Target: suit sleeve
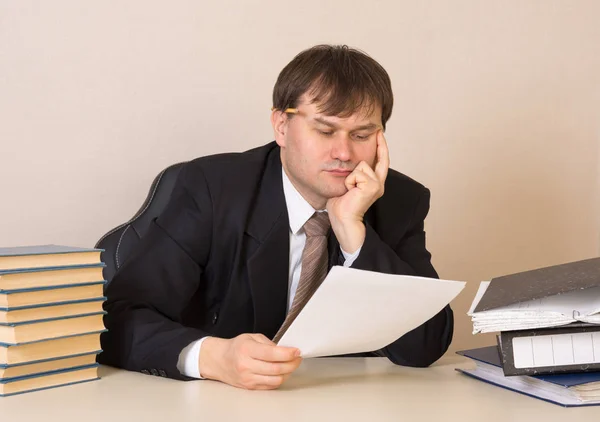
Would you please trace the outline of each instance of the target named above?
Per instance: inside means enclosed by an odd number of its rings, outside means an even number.
[[[430,192],[424,188],[415,208],[412,220],[406,233],[396,246],[392,247],[381,240],[379,236],[371,226],[366,223],[366,237],[359,256],[351,266],[354,268],[392,274],[411,275],[434,278],[439,278],[431,263],[431,256],[426,247],[424,227],[424,220],[429,210]],[[453,331],[453,313],[449,305],[429,320],[376,353],[387,357],[396,364],[408,366],[425,367],[430,365],[442,356],[448,348],[452,339]]]
[[[210,252],[212,229],[212,204],[204,176],[196,168],[193,172],[187,164],[182,170],[174,188],[171,199],[163,212],[151,225],[130,256],[109,284],[105,293],[107,297],[105,323],[108,332],[103,333],[101,339],[103,351],[99,358],[99,362],[135,371],[165,372],[168,377],[178,379],[190,379],[180,374],[177,363],[180,352],[192,342],[209,335],[203,331],[183,326],[181,322],[183,310],[199,287],[201,276]]]

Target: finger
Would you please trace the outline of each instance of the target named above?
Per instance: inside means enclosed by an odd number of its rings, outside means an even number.
[[[378,177],[372,168],[364,161],[363,161],[356,167],[366,175],[374,180],[374,181],[379,182],[379,178]]]
[[[360,187],[365,184],[369,182],[369,178],[376,182],[378,180],[373,171],[366,162],[362,161],[355,167],[352,173],[349,174],[345,180],[345,185],[348,190],[356,187]]]
[[[296,348],[279,346],[255,342],[248,347],[248,356],[255,359],[270,362],[288,362],[293,360],[300,356],[300,350]]]
[[[254,359],[250,362],[249,369],[251,372],[257,375],[267,375],[269,376],[286,375],[290,374],[296,370],[302,362],[302,358],[297,358],[288,362],[268,362]]]
[[[359,169],[355,168],[346,178],[344,182],[345,184],[346,189],[349,190],[356,188],[360,183],[364,183],[366,179],[366,175]]]
[[[280,375],[275,376],[261,375],[253,375],[251,379],[242,385],[244,388],[258,390],[270,390],[275,389],[282,385],[286,378]]]
[[[271,340],[262,334],[256,333],[252,333],[254,334],[250,334],[249,336],[256,341],[262,344],[275,345],[275,343]]]
[[[383,133],[383,130],[379,130],[377,138],[377,161],[375,167],[375,172],[379,181],[382,183],[386,180],[390,163],[388,145],[387,147],[387,142]]]

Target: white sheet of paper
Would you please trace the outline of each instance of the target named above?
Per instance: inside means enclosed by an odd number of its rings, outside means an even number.
[[[386,346],[434,316],[456,297],[465,286],[464,282],[442,280],[419,277],[386,274],[343,267],[335,265],[331,270],[319,288],[299,314],[280,340],[279,345],[299,348],[304,358],[373,351]]]

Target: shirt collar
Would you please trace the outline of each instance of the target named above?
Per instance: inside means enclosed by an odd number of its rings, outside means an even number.
[[[282,166],[282,171],[283,187],[291,232],[296,235],[308,220],[316,211],[301,195],[294,186],[288,177]]]

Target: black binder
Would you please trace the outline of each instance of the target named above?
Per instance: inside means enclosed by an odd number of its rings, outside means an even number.
[[[570,373],[580,373],[585,372],[600,371],[600,355],[594,355],[596,362],[580,363],[576,363],[564,365],[538,366],[515,368],[515,358],[513,346],[513,339],[521,337],[529,337],[553,335],[560,335],[569,336],[573,334],[586,333],[600,333],[600,325],[578,323],[574,323],[565,326],[553,328],[530,330],[506,331],[502,332],[497,336],[503,370],[505,376],[523,375],[536,375]]]
[[[561,294],[581,289],[585,289],[600,286],[600,258],[595,258],[548,267],[500,277],[492,279],[485,293],[473,311],[480,312],[514,304]]]

